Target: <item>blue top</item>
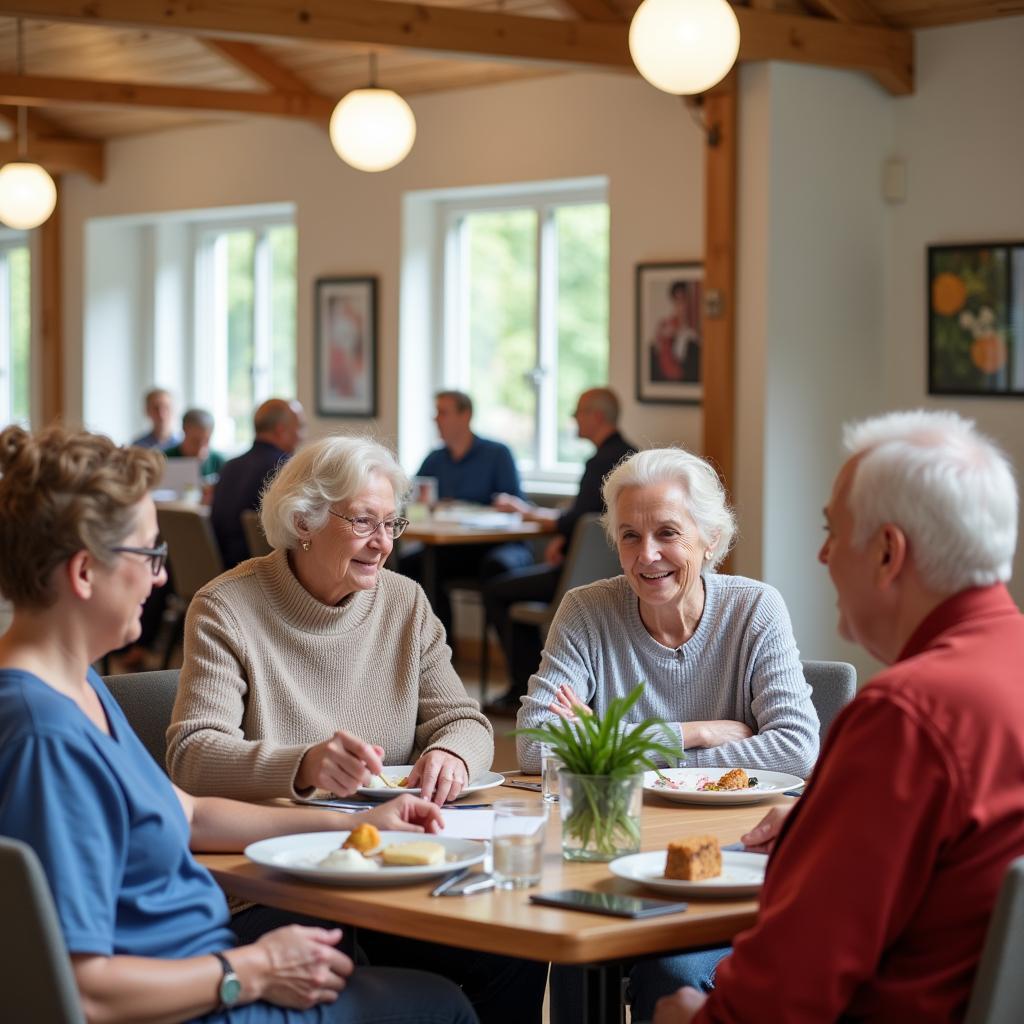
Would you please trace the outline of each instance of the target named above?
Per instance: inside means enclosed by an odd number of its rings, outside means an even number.
[[[111,732],[105,736],[71,700],[26,671],[0,668],[0,834],[22,839],[36,851],[47,876],[69,952],[182,959],[233,947],[226,899],[208,871],[196,862],[189,850],[189,825],[170,782],[135,736],[118,704],[92,669],[87,679],[99,695]]]
[[[257,439],[248,451],[224,464],[214,490],[211,511],[211,521],[226,570],[230,569],[250,556],[241,519],[242,511],[258,509],[260,494],[266,480],[289,455],[271,443]]]
[[[158,441],[154,431],[151,431],[134,439],[130,443],[131,445],[146,448],[154,448],[165,452],[170,448],[180,444],[184,438],[184,434],[176,432],[163,441]]]
[[[437,448],[425,458],[417,475],[435,477],[438,481],[438,497],[443,500],[455,500],[489,505],[496,494],[505,492],[523,498],[517,467],[511,452],[506,445],[474,435],[471,447],[461,459],[455,461],[447,447]]]

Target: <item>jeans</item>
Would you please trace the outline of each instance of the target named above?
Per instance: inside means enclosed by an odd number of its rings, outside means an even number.
[[[731,947],[728,946],[665,957],[633,961],[629,969],[629,996],[632,1008],[632,1020],[639,1023],[653,1019],[654,1007],[660,997],[674,993],[680,987],[689,986],[706,993],[713,989],[715,972],[718,964],[730,951]],[[584,974],[581,968],[553,965],[551,969],[551,1024],[589,1024],[582,1019]]]
[[[340,946],[359,965],[369,963],[371,974],[381,967],[397,968],[409,966],[450,980],[460,987],[472,1005],[482,1024],[540,1024],[548,964],[425,942],[364,929],[345,928]],[[294,923],[334,929],[338,924],[262,906],[253,906],[233,916],[231,926],[242,945],[253,942],[261,935],[278,927]],[[357,965],[356,977],[367,968]],[[409,1020],[419,1020],[413,1013]]]

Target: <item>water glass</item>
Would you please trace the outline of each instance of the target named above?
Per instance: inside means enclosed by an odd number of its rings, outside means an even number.
[[[493,858],[493,873],[496,887],[504,889],[518,889],[535,885],[540,881],[543,855],[543,840],[546,821],[543,804],[525,800],[499,800],[494,803]]]
[[[541,743],[541,767],[543,800],[547,803],[554,803],[559,801],[559,780],[558,773],[563,764],[560,758],[555,754],[550,745]]]

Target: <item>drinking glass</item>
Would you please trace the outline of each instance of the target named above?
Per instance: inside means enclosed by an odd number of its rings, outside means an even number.
[[[561,760],[554,752],[549,744],[541,744],[541,767],[543,800],[547,803],[554,803],[559,801],[559,782],[558,773],[563,764]]]
[[[525,800],[499,800],[494,803],[493,858],[493,873],[496,887],[504,889],[519,889],[537,884],[541,877],[543,850],[543,839],[546,820],[544,805]]]

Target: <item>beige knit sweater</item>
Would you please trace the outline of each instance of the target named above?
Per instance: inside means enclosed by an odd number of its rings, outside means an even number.
[[[454,671],[442,627],[416,582],[382,569],[375,589],[353,593],[338,606],[325,606],[308,593],[292,573],[284,550],[245,562],[209,583],[193,597],[186,620],[184,663],[168,738],[167,764],[172,779],[189,793],[252,800],[298,796],[293,783],[304,752],[342,728],[384,748],[384,764],[411,764],[421,752],[442,748],[463,758],[472,778],[489,769],[493,756],[492,729]]]

